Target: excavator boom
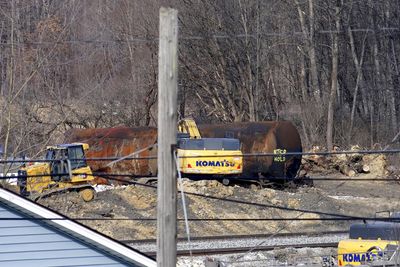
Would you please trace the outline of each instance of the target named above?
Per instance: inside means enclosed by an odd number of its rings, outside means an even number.
[[[185,133],[189,134],[190,138],[193,139],[200,139],[201,137],[201,136],[196,123],[193,119],[187,119],[187,118],[179,121],[178,126],[178,131],[181,133]]]

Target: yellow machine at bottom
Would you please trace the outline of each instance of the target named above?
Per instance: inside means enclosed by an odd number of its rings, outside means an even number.
[[[86,201],[91,201],[94,197],[94,190],[91,183],[94,179],[91,168],[87,165],[85,157],[85,151],[89,148],[88,144],[80,143],[73,143],[46,147],[46,160],[49,162],[39,163],[21,168],[18,172],[18,184],[21,195],[28,196],[34,199],[60,191],[69,190],[74,190],[79,191],[80,195]]]
[[[391,222],[375,220],[376,221],[366,221],[363,223],[355,223],[350,226],[349,239],[341,240],[338,245],[338,266],[350,266],[369,265],[386,261],[388,261],[388,255],[393,254],[398,248],[399,242],[400,224],[397,222]],[[396,220],[400,219],[399,214],[395,214],[389,218]]]
[[[346,239],[339,242],[338,247],[338,266],[358,266],[364,263],[372,262],[382,256],[384,251],[388,245],[397,245],[400,243],[397,241],[383,240],[378,239],[378,240],[351,239],[350,239]]]

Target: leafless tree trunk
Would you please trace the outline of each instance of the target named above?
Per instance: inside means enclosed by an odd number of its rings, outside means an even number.
[[[309,22],[309,27],[307,27],[306,22],[305,14],[304,10],[302,10],[300,2],[296,0],[295,1],[297,8],[300,21],[301,28],[304,36],[308,55],[310,61],[311,85],[312,83],[311,90],[314,96],[317,103],[321,103],[321,93],[318,75],[317,64],[317,58],[315,48],[315,43],[314,39],[315,31],[315,23],[314,4],[314,0],[308,0],[309,12],[308,20]]]
[[[396,105],[396,100],[394,92],[395,88],[393,78],[396,75],[392,75],[394,71],[393,62],[395,62],[395,56],[392,60],[391,55],[390,48],[393,41],[393,39],[388,39],[386,43],[386,53],[387,59],[386,57],[387,65],[387,72],[386,74],[388,78],[387,79],[388,81],[386,85],[386,90],[387,98],[389,102],[389,106],[391,118],[391,124],[392,134],[395,134],[398,130],[397,122]],[[391,7],[389,2],[388,2],[386,3],[385,4],[385,13],[386,27],[388,28],[390,27],[389,23],[390,19],[390,11]]]
[[[10,27],[10,40],[11,44],[10,53],[10,58],[8,72],[9,81],[8,86],[8,91],[6,107],[6,120],[4,148],[4,157],[6,158],[8,154],[9,139],[12,127],[12,104],[14,96],[14,89],[15,67],[14,61],[15,59],[14,32],[15,14],[15,8],[14,4],[16,3],[12,0],[11,2],[11,6]]]
[[[333,33],[332,57],[331,85],[331,88],[329,98],[328,106],[327,127],[327,134],[326,138],[327,144],[327,149],[329,150],[333,149],[333,130],[334,118],[333,116],[335,103],[336,93],[338,89],[338,72],[339,50],[339,43],[340,21],[340,0],[337,0],[335,10],[335,18],[336,32]]]
[[[354,91],[352,106],[351,111],[350,122],[350,126],[348,134],[348,141],[351,142],[351,137],[353,129],[355,112],[357,102],[358,92],[359,87],[364,88],[363,79],[363,72],[362,68],[364,59],[365,45],[366,35],[363,40],[361,48],[360,57],[360,59],[358,59],[355,46],[353,34],[351,29],[349,26],[348,30],[348,34],[350,41],[351,52],[354,63],[357,73],[356,83]],[[367,108],[367,104],[365,103],[363,108]]]

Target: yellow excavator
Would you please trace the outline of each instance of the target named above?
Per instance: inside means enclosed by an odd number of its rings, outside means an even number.
[[[202,138],[195,122],[193,119],[184,119],[178,122],[178,129],[179,135],[177,145],[177,153],[179,160],[180,169],[181,173],[193,178],[197,177],[201,178],[205,175],[217,176],[223,178],[227,178],[237,176],[241,174],[243,169],[243,155],[240,149],[240,142],[238,139],[228,138]],[[229,183],[229,179],[223,179],[224,184]]]
[[[29,197],[35,200],[41,197],[62,191],[78,191],[84,201],[91,201],[95,195],[95,191],[92,185],[94,178],[91,168],[87,164],[85,157],[85,152],[90,146],[84,143],[72,143],[70,144],[62,144],[54,146],[47,146],[46,153],[45,162],[22,167],[18,172],[18,180],[17,184],[21,195]]]
[[[400,213],[397,212],[389,217],[394,220],[394,222],[384,221],[366,221],[363,223],[355,223],[350,226],[349,238],[342,240],[338,243],[338,266],[358,266],[362,265],[375,266],[374,263],[379,261],[383,262],[388,260],[388,255],[394,254],[392,252],[398,251],[399,245],[400,224],[398,222],[400,219]],[[389,264],[385,265],[378,264],[377,266],[394,266]]]

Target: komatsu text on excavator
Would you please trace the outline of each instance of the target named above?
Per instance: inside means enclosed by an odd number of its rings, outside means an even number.
[[[194,120],[190,119],[184,119],[179,122],[178,127],[179,135],[177,148],[178,147],[177,153],[179,158],[180,172],[192,178],[201,177],[205,175],[218,176],[222,178],[224,183],[229,183],[228,176],[237,176],[241,174],[243,169],[243,155],[240,149],[240,142],[238,139],[228,138],[202,138]]]
[[[87,201],[91,201],[94,197],[95,192],[92,186],[94,178],[91,168],[87,164],[85,157],[85,152],[90,146],[84,143],[72,143],[46,147],[46,162],[35,164],[21,168],[18,172],[18,184],[21,195],[28,196],[33,199],[37,199],[43,196],[66,190],[70,190],[78,191],[83,200]]]
[[[366,221],[363,223],[355,223],[350,226],[349,238],[342,240],[338,243],[338,266],[397,266],[395,265],[390,264],[390,259],[393,255],[394,252],[397,252],[396,256],[399,260],[399,241],[400,225],[398,221],[400,218],[400,213],[396,212],[386,219],[392,219],[394,222],[386,221]]]

